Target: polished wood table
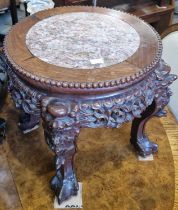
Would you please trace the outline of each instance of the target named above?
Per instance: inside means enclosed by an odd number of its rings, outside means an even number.
[[[138,18],[129,14],[104,8],[80,7],[62,7],[36,13],[15,25],[6,37],[4,44],[4,53],[6,60],[6,68],[9,75],[9,89],[16,106],[21,112],[19,127],[25,132],[38,126],[42,115],[45,138],[47,143],[56,155],[56,173],[50,182],[59,203],[78,193],[78,184],[74,170],[73,160],[76,149],[76,140],[81,128],[86,127],[94,128],[101,127],[119,128],[125,122],[133,121],[131,131],[131,143],[136,149],[140,155],[145,156],[157,152],[159,146],[148,139],[144,132],[145,123],[153,116],[165,116],[164,106],[168,104],[171,94],[169,86],[177,77],[170,74],[170,67],[161,59],[162,47],[160,38],[153,28]]]

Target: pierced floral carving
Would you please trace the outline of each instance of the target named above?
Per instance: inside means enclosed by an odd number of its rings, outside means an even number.
[[[158,69],[155,71],[156,75],[156,84],[155,100],[157,104],[158,110],[158,111],[156,114],[156,115],[161,117],[166,115],[166,113],[163,109],[169,102],[170,98],[172,94],[172,92],[170,88],[169,87],[177,78],[177,76],[173,74],[170,74],[171,69],[162,59],[161,65],[161,69],[163,70],[159,71]]]
[[[171,68],[163,61],[161,61],[159,66],[148,78],[141,82],[130,90],[130,89],[118,95],[105,100],[98,100],[87,103],[81,104],[79,106],[78,117],[83,127],[104,127],[102,126],[111,127],[118,127],[125,122],[131,121],[135,118],[141,117],[141,113],[155,100],[157,104],[158,110],[160,111],[168,104],[171,94],[170,88],[168,86],[177,78],[175,75],[169,74]]]
[[[14,73],[10,66],[6,63],[6,70],[8,74],[9,78],[8,85],[8,89],[15,104],[16,108],[18,108],[21,112],[20,118],[19,121],[19,125],[20,129],[24,132],[29,131],[34,128],[36,128],[39,123],[40,119],[41,112],[40,105],[40,101],[42,97],[42,94],[35,90],[25,85]]]

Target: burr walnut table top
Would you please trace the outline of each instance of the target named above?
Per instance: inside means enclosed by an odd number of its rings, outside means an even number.
[[[16,24],[9,33],[5,40],[4,48],[7,59],[21,78],[40,88],[57,92],[64,92],[81,93],[110,91],[116,89],[121,89],[137,82],[142,79],[159,63],[162,47],[159,36],[151,27],[137,17],[125,13],[104,8],[82,7],[62,7],[40,12],[33,15]]]

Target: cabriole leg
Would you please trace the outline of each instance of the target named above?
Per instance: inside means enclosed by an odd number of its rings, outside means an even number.
[[[69,199],[72,195],[77,195],[78,189],[78,184],[74,170],[73,163],[74,156],[76,151],[76,139],[79,133],[79,127],[74,118],[68,115],[68,111],[65,105],[53,102],[47,99],[43,101],[43,114],[42,112],[43,120],[44,132],[47,143],[54,152],[55,154],[55,158],[56,172],[55,176],[51,179],[51,186],[55,193],[58,199],[59,204],[65,200]]]
[[[155,101],[142,113],[142,117],[140,118],[135,118],[132,123],[131,134],[131,144],[134,146],[141,156],[145,157],[145,156],[156,153],[158,150],[158,145],[149,140],[147,136],[146,136],[144,132],[145,126],[147,122],[157,111],[156,105]]]

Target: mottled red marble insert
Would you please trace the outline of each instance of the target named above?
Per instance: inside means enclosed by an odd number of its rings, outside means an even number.
[[[97,13],[77,12],[75,13],[69,13],[53,16],[38,22],[28,32],[26,38],[26,44],[31,53],[40,59],[46,62],[57,66],[78,69],[90,69],[106,67],[115,64],[122,62],[134,54],[138,49],[140,42],[140,38],[136,30],[127,23],[114,17],[107,15]]]

